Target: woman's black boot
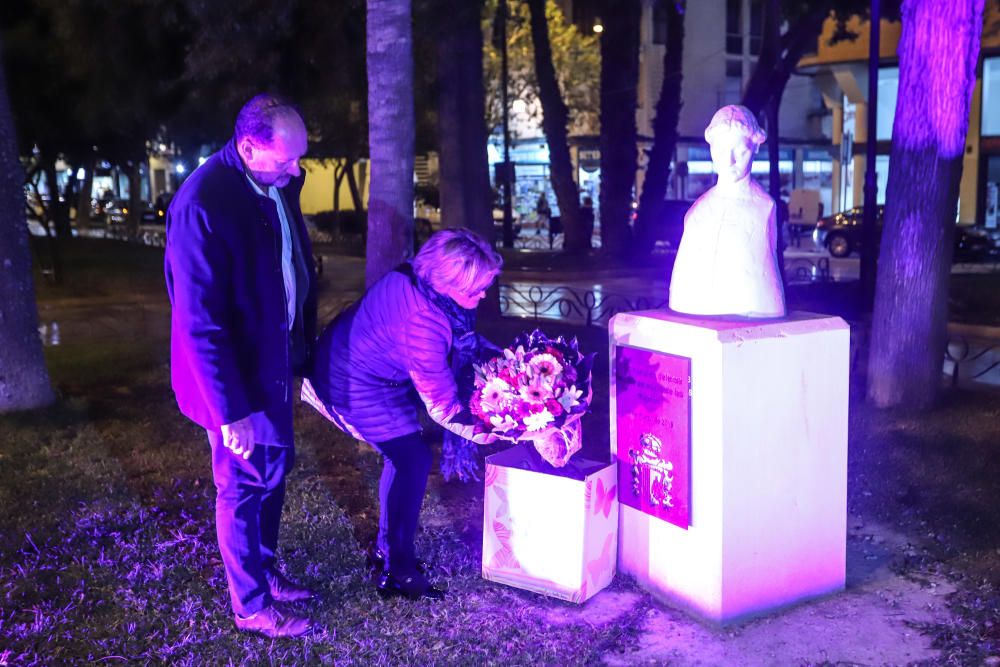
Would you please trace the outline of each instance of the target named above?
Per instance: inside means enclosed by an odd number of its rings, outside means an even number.
[[[413,600],[427,599],[434,600],[444,600],[445,596],[444,591],[430,584],[428,580],[420,573],[403,578],[399,578],[388,572],[383,572],[376,586],[377,593],[383,598],[404,597]]]

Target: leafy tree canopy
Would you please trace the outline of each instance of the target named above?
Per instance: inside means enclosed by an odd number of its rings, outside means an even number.
[[[594,34],[589,35],[567,21],[554,0],[547,0],[546,11],[553,61],[560,89],[570,114],[569,127],[570,134],[597,133],[599,125],[599,101],[600,55],[599,38]],[[523,101],[532,120],[539,123],[542,111],[538,98],[538,87],[534,64],[528,5],[524,2],[509,0],[507,30],[509,79],[508,83],[509,99]],[[487,0],[483,24],[486,32],[484,71],[486,94],[487,128],[493,133],[502,123],[501,58],[500,46],[494,38],[497,0]]]

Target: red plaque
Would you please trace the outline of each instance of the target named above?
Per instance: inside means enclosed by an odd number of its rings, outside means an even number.
[[[619,345],[614,348],[617,435],[618,484],[620,502],[685,529],[690,525],[690,440],[691,359],[679,356]]]

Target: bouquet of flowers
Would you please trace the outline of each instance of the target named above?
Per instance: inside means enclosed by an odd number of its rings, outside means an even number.
[[[544,459],[556,467],[564,465],[581,446],[580,418],[588,409],[592,395],[591,378],[593,354],[581,355],[576,338],[568,340],[562,337],[550,339],[538,329],[529,334],[521,334],[502,354],[475,366],[474,388],[470,401],[470,411],[479,422],[477,428],[509,441],[531,440]]]

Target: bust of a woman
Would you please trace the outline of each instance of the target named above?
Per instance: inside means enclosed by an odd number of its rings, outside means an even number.
[[[717,183],[697,200],[685,216],[684,231],[677,253],[670,284],[669,305],[672,310],[682,313],[701,315],[732,315],[760,318],[783,317],[786,313],[783,289],[777,264],[776,206],[774,201],[750,176],[751,161],[766,137],[752,113],[743,106],[730,105],[717,110],[705,132],[705,137],[710,146],[713,166],[718,176]]]

